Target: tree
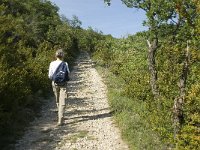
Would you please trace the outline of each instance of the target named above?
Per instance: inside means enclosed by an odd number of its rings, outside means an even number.
[[[194,46],[197,46],[199,34],[199,4],[200,4],[198,0],[151,0],[121,0],[127,7],[142,9],[146,12],[147,19],[144,24],[149,27],[148,36],[148,62],[150,74],[150,80],[151,90],[153,94],[155,99],[162,99],[163,97],[160,89],[162,85],[159,85],[158,69],[159,64],[156,63],[156,60],[163,59],[157,56],[158,50],[163,50],[160,48],[167,47],[172,47],[173,51],[177,51],[177,57],[178,61],[171,60],[177,67],[180,71],[176,73],[177,78],[179,75],[178,86],[179,91],[175,92],[174,98],[173,111],[174,134],[175,140],[179,134],[184,123],[184,103],[187,91],[186,90],[187,86],[188,74],[191,67],[189,59],[189,47],[193,47],[195,50]],[[111,0],[104,0],[104,2],[110,4]],[[168,56],[170,56],[170,51]],[[190,45],[193,44],[193,46]]]
[[[159,39],[161,36],[160,34],[163,30],[162,26],[163,27],[168,21],[168,20],[172,18],[174,14],[173,13],[172,6],[169,2],[167,3],[166,4],[165,0],[154,1],[134,0],[122,0],[122,1],[127,7],[134,8],[132,7],[136,8],[141,9],[145,11],[147,16],[147,20],[145,21],[145,25],[149,27],[149,33],[147,42],[149,47],[148,50],[148,59],[150,75],[150,81],[152,92],[156,100],[159,96],[159,91],[157,83],[157,78],[156,59],[156,55],[159,45]],[[110,0],[108,0],[104,2],[106,2],[110,3]]]
[[[74,28],[79,28],[80,30],[82,23],[78,18],[77,16],[73,15],[72,20],[70,20],[70,25]]]
[[[56,49],[62,47],[66,53],[65,58],[71,64],[78,54],[79,50],[78,36],[76,33],[81,24],[77,19],[74,24],[76,28],[71,27],[67,21],[61,19],[58,13],[58,7],[45,0],[34,0],[30,1],[24,0],[1,0],[0,3],[0,73],[0,123],[0,148],[8,149],[4,147],[9,145],[8,143],[15,142],[8,140],[13,140],[27,124],[34,117],[35,113],[39,111],[42,100],[43,99],[37,98],[45,95],[50,88],[49,80],[47,76],[47,71],[49,64],[53,57]]]

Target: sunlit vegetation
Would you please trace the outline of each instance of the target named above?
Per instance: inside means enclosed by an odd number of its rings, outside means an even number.
[[[63,48],[66,54],[66,60],[71,66],[81,50],[87,51],[96,62],[97,66],[104,76],[108,89],[108,97],[117,122],[122,131],[123,138],[127,141],[132,149],[174,149],[195,150],[200,148],[200,71],[200,14],[200,2],[197,0],[174,0],[170,1],[160,0],[145,1],[141,0],[122,0],[126,6],[142,9],[146,12],[147,18],[145,25],[149,27],[148,31],[142,32],[119,39],[114,38],[110,35],[106,35],[91,28],[87,29],[81,29],[81,22],[75,15],[71,21],[64,16],[60,17],[58,13],[58,7],[47,1],[33,0],[29,1],[21,0],[2,0],[0,4],[0,96],[0,147],[4,147],[15,141],[17,136],[21,134],[22,129],[35,117],[40,107],[44,103],[43,97],[50,95],[50,82],[47,76],[49,62],[53,60],[56,48]],[[111,6],[110,0],[107,0]]]
[[[63,16],[61,18],[58,13],[58,7],[52,4],[48,1],[34,0],[29,1],[23,0],[1,0],[0,5],[0,82],[0,147],[3,148],[14,142],[17,136],[21,134],[23,129],[35,116],[44,102],[44,96],[46,97],[50,95],[51,84],[47,76],[49,64],[54,58],[55,49],[63,48],[66,54],[65,60],[72,66],[73,62],[78,54],[80,50],[86,50],[93,51],[95,39],[101,38],[101,34],[95,31],[91,28],[87,30],[83,30],[81,27],[81,22],[75,15],[71,21]]]
[[[111,87],[111,102],[113,108],[117,116],[123,116],[127,118],[119,120],[119,123],[127,140],[132,144],[132,149],[165,149],[169,148],[178,149],[199,149],[200,145],[199,124],[200,126],[199,91],[199,51],[199,22],[200,18],[199,5],[199,1],[181,1],[177,0],[169,1],[161,0],[157,1],[129,0],[122,0],[125,5],[130,8],[134,7],[146,11],[147,19],[144,24],[150,29],[146,32],[136,34],[123,39],[113,39],[109,37],[98,46],[97,50],[94,54],[94,58],[100,66],[107,68],[107,72],[111,72],[111,74],[117,78],[113,81],[108,81],[108,83],[116,84],[121,81],[118,87],[120,90]],[[141,145],[138,146],[137,136],[142,129],[140,128],[153,130],[155,141],[142,140]],[[135,114],[138,114],[138,118],[145,120],[137,130],[134,126]],[[145,131],[139,134],[144,135]],[[104,0],[106,1],[110,3],[110,0]],[[142,136],[142,138],[149,136]],[[143,147],[145,145],[148,147]]]

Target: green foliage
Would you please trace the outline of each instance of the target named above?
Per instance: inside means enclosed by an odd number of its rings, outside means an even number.
[[[139,101],[134,97],[127,97],[124,93],[124,87],[126,87],[126,84],[123,79],[115,75],[107,69],[101,67],[99,68],[98,66],[98,71],[104,76],[106,84],[107,84],[108,88],[108,96],[109,102],[115,117],[115,119],[117,123],[121,130],[122,136],[127,142],[129,145],[130,149],[136,150],[143,149],[161,149],[165,147],[161,141],[160,141],[159,137],[155,131],[153,131],[150,125],[149,120],[150,113],[148,104],[144,101],[140,100]]]
[[[52,5],[50,1],[31,0],[33,1],[19,0],[2,0],[0,3],[0,70],[0,99],[0,148],[8,148],[9,144],[14,142],[17,136],[22,134],[22,130],[35,115],[39,111],[41,106],[44,102],[44,98],[40,98],[49,94],[51,88],[51,84],[48,78],[48,68],[51,61],[54,60],[55,51],[59,48],[63,48],[66,54],[65,59],[71,66],[79,53],[79,50],[84,47],[90,51],[94,50],[94,45],[101,36],[101,34],[93,30],[89,31],[81,29],[81,23],[76,16],[70,23],[61,19],[58,13],[58,6]],[[88,39],[85,41],[81,41],[81,39]],[[87,32],[87,36],[83,34]],[[97,39],[93,41],[90,39]]]
[[[144,32],[121,39],[115,39],[109,35],[105,36],[100,32],[96,31],[91,28],[84,30],[81,27],[81,22],[75,15],[72,21],[64,17],[60,18],[57,6],[53,5],[48,1],[32,0],[33,1],[19,0],[1,0],[0,5],[0,78],[0,142],[1,148],[14,141],[15,135],[20,134],[20,128],[23,128],[39,109],[42,102],[38,96],[41,96],[49,91],[50,85],[47,75],[49,62],[53,59],[56,48],[63,48],[66,54],[66,61],[72,64],[80,50],[85,50],[92,54],[98,65],[102,66],[109,72],[108,76],[114,78],[109,78],[108,82],[109,86],[109,97],[112,108],[116,115],[117,122],[122,129],[123,135],[130,144],[132,149],[165,149],[169,148],[184,149],[199,149],[200,100],[199,98],[200,90],[199,82],[200,82],[199,70],[200,66],[199,62],[200,58],[199,52],[200,15],[200,2],[197,0],[187,0],[183,1],[179,0],[172,1],[160,0],[145,1],[141,0],[121,0],[129,7],[135,7],[146,11],[147,19],[144,24],[150,28],[149,32]],[[183,105],[184,119],[178,136],[174,142],[173,133],[173,107],[175,98],[179,96],[180,90],[178,85],[184,64],[187,42],[189,43],[190,51],[189,74],[187,80],[184,107]],[[155,100],[151,90],[150,81],[150,76],[147,61],[147,51],[146,38],[152,43],[154,39],[158,40],[157,50],[155,55],[156,65],[158,76],[156,83],[159,89],[160,98]],[[111,0],[104,0],[109,3]]]
[[[86,30],[78,29],[77,32],[78,36],[79,46],[78,44],[79,49],[86,51],[88,51],[90,53],[96,51],[96,45],[98,45],[103,38],[104,40],[104,37],[101,32],[96,31],[94,30],[90,27]]]
[[[157,82],[159,86],[161,98],[155,101],[151,91],[151,88],[149,82],[149,72],[147,62],[147,56],[146,52],[147,47],[145,43],[146,33],[140,33],[123,39],[106,38],[97,44],[95,53],[93,53],[93,59],[95,59],[98,65],[107,68],[105,72],[112,72],[108,76],[113,78],[108,78],[109,93],[109,97],[112,108],[116,115],[118,124],[122,128],[122,132],[125,138],[130,144],[132,149],[160,149],[164,148],[189,149],[199,149],[199,128],[199,107],[200,103],[199,98],[199,64],[199,55],[197,52],[197,48],[191,47],[190,73],[188,77],[186,99],[184,107],[184,115],[185,119],[180,133],[176,142],[174,140],[173,127],[173,112],[172,110],[174,102],[174,98],[178,95],[179,91],[178,82],[182,71],[184,55],[186,47],[185,43],[171,45],[171,35],[164,39],[162,38],[162,42],[157,54],[156,63],[157,61],[158,78]],[[146,134],[141,131],[143,130],[150,135],[156,137],[156,138],[150,140]],[[142,141],[139,137],[143,137]]]

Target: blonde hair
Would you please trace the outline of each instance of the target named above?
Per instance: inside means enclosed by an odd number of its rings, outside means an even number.
[[[63,58],[64,56],[64,51],[62,49],[58,49],[56,52],[55,56],[58,58]]]

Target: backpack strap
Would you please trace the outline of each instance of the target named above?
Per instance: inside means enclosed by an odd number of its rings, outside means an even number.
[[[58,70],[64,62],[63,60],[58,66],[52,76],[52,77],[56,76],[55,75],[58,71]],[[53,80],[54,80],[55,79],[53,79]]]

